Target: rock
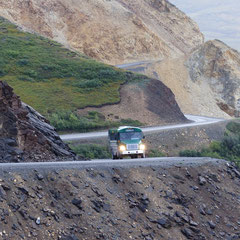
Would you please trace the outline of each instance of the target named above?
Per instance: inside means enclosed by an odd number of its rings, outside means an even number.
[[[62,236],[57,239],[59,240],[79,240],[79,238],[77,238],[74,234],[72,235],[66,236]]]
[[[147,196],[143,195],[142,197],[138,199],[139,203],[138,202],[137,206],[142,212],[145,212],[147,209],[150,202],[149,198]]]
[[[163,227],[167,229],[170,229],[172,226],[171,221],[167,218],[163,217],[159,219],[157,219],[157,223]]]
[[[192,239],[192,238],[194,235],[192,231],[188,228],[185,228],[181,230],[182,234],[188,238],[188,239]]]
[[[200,214],[205,215],[206,215],[205,208],[202,206],[200,206],[199,210]]]
[[[211,229],[215,229],[216,225],[213,221],[208,221],[208,223]]]
[[[191,220],[190,219],[189,224],[192,226],[198,226],[198,223],[195,222]]]
[[[102,208],[103,208],[104,204],[103,204],[102,200],[93,200],[91,201],[93,204],[92,208],[97,212],[100,213]]]
[[[37,217],[36,222],[37,225],[40,225],[41,221],[40,217]]]
[[[198,179],[199,184],[201,185],[205,185],[207,182],[205,178],[201,176],[199,176]]]
[[[72,201],[72,204],[76,206],[78,209],[82,210],[82,200],[78,198],[74,198]]]
[[[233,169],[233,171],[236,175],[239,179],[240,177],[240,173],[237,169]]]
[[[40,180],[40,181],[44,179],[43,175],[38,173],[36,175],[38,180]]]

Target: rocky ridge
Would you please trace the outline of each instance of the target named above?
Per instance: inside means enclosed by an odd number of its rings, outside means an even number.
[[[6,83],[0,81],[0,162],[12,162],[35,161],[58,161],[66,159],[75,159],[75,155],[65,143],[63,143],[53,127],[49,125],[48,121],[33,109],[25,104],[21,102],[20,98],[14,93],[12,88]]]

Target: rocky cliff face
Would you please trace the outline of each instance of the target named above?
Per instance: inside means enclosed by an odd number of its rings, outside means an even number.
[[[62,142],[60,138],[55,131],[53,127],[48,124],[47,120],[30,107],[22,103],[19,97],[13,93],[13,89],[8,85],[0,81],[0,162],[11,162],[34,161],[53,161],[65,159],[74,159],[75,155],[70,150],[68,146]]]
[[[162,59],[166,57],[174,57],[188,53],[203,43],[203,36],[200,32],[198,26],[189,18],[174,6],[165,0],[113,0],[109,1],[95,0],[82,1],[74,0],[70,1],[66,0],[22,0],[24,1],[12,0],[6,1],[0,0],[0,15],[5,17],[22,27],[26,30],[35,32],[58,41],[69,47],[84,53],[89,56],[111,64],[148,59]]]
[[[222,42],[216,40],[206,42],[202,47],[192,54],[190,58],[187,63],[189,70],[191,80],[197,84],[205,82],[210,87],[216,102],[220,109],[227,113],[229,115],[235,117],[240,117],[240,53],[237,51],[229,47]]]

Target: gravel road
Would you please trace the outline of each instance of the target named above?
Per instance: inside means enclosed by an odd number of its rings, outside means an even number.
[[[195,166],[209,164],[219,164],[224,163],[227,161],[217,159],[207,158],[197,158],[175,157],[165,157],[163,158],[156,158],[134,159],[112,160],[111,159],[105,160],[80,161],[62,162],[47,162],[25,163],[4,163],[0,164],[0,172],[27,172],[32,170],[43,171],[48,171],[68,169],[84,169],[93,168],[97,169],[108,168],[114,168],[145,167],[154,166],[167,167],[165,168],[176,166]]]
[[[187,119],[188,119],[193,122],[191,122],[183,124],[169,125],[162,126],[148,127],[142,128],[143,132],[145,133],[156,132],[164,130],[175,129],[191,127],[198,126],[213,124],[223,121],[225,120],[223,119],[206,117],[202,116],[185,115]],[[107,137],[108,134],[107,131],[99,131],[101,132],[81,133],[66,134],[60,136],[63,141],[76,141],[82,139],[91,139],[96,138]]]

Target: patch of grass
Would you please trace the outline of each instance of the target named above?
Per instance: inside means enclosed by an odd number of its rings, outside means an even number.
[[[60,44],[40,36],[20,31],[17,27],[5,19],[0,17],[0,80],[6,81],[13,87],[15,92],[20,96],[23,101],[30,105],[45,116],[59,111],[74,110],[88,106],[100,106],[104,104],[109,104],[116,103],[120,100],[119,89],[121,85],[127,82],[138,81],[142,81],[145,77],[127,72],[105,64],[98,62],[83,55],[71,51],[65,48]]]
[[[57,112],[52,114],[47,118],[49,119],[51,124],[58,130],[56,131],[62,131],[69,132],[74,131],[85,132],[102,129],[107,129],[113,127],[118,127],[123,125],[140,126],[144,126],[141,122],[130,119],[122,119],[118,121],[107,121],[104,116],[100,113],[95,111],[90,111],[87,115],[83,116],[81,116],[77,115],[77,113],[70,111],[59,111]]]
[[[101,145],[95,144],[82,144],[76,146],[70,145],[70,146],[74,152],[82,158],[87,159],[110,159],[112,158],[111,154],[108,149],[107,147]]]
[[[234,121],[227,124],[224,139],[220,142],[212,142],[208,148],[204,148],[199,151],[192,150],[188,150],[182,151],[178,154],[181,156],[192,157],[209,157],[221,159],[225,159],[236,163],[237,166],[240,167],[240,122],[238,121]]]

